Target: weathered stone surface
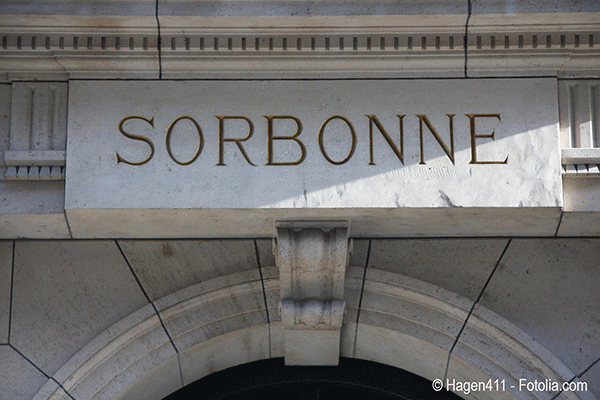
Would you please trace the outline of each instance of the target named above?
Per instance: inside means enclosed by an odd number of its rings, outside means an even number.
[[[489,379],[502,381],[503,390],[494,391],[483,394],[482,398],[518,398],[536,400],[540,399],[551,400],[558,391],[548,390],[528,391],[519,386],[522,379],[526,382],[544,382],[548,380],[561,383],[570,380],[574,374],[558,359],[538,342],[505,319],[478,304],[469,318],[453,351],[448,370],[448,379],[455,379],[459,381],[465,381],[465,365],[469,374],[477,370],[475,376],[487,377],[478,381],[485,381]],[[582,396],[582,400],[590,397]],[[574,397],[565,397],[570,400]]]
[[[600,323],[599,318],[600,290],[597,284],[600,278],[600,271],[598,257],[600,253],[600,239],[513,239],[508,249],[481,300],[481,304],[504,317],[538,340],[545,347],[561,359],[568,368],[576,374],[580,373],[599,357],[600,339]]]
[[[211,279],[241,271],[254,270],[258,280],[259,275],[253,240],[235,240],[225,241],[221,240],[139,241],[120,240],[119,242],[128,260],[149,297],[153,301],[185,288]]]
[[[73,209],[67,210],[69,224],[74,238],[111,238],[118,237],[141,238],[251,238],[255,237],[268,238],[273,236],[273,220],[297,219],[301,220],[328,219],[350,219],[350,236],[355,237],[405,237],[440,236],[445,237],[468,236],[551,236],[555,234],[560,218],[560,209],[551,207],[531,208],[455,208],[339,209],[308,209],[304,208],[288,209],[217,210],[199,209],[105,209],[99,210]]]
[[[13,214],[55,214],[64,212],[64,182],[28,182],[0,181],[2,208],[2,217]]]
[[[10,145],[10,126],[11,104],[12,86],[3,83],[0,87],[0,176],[4,176],[5,169],[3,164],[4,160],[4,151],[8,150]]]
[[[199,4],[194,4],[187,1],[175,0],[166,0],[161,2],[160,14],[165,16],[182,15],[199,15],[215,17],[245,15],[249,17],[259,15],[285,17],[294,16],[354,16],[358,15],[365,16],[374,15],[381,16],[395,15],[436,14],[457,14],[457,16],[466,14],[467,10],[466,4],[460,0],[430,1],[432,6],[423,8],[423,4],[408,0],[379,2],[375,1],[341,1],[337,0],[324,2],[298,1],[283,1],[274,3],[269,1],[254,1],[250,3],[242,3],[231,1],[205,1]]]
[[[480,14],[487,14],[506,15],[514,18],[515,15],[525,17],[523,14],[528,14],[538,13],[542,15],[535,15],[540,21],[540,23],[544,22],[548,24],[556,20],[556,14],[569,12],[576,13],[588,13],[596,11],[600,11],[600,6],[593,0],[586,0],[574,2],[553,2],[550,10],[550,3],[546,1],[538,2],[512,2],[504,0],[473,0],[472,12],[477,15]]]
[[[600,213],[594,212],[565,212],[563,216],[558,233],[558,237],[588,236],[596,236],[600,235]]]
[[[263,240],[256,240],[257,247],[259,260],[261,268],[265,268],[272,267],[276,265],[275,260],[273,249],[273,241],[270,239]]]
[[[357,341],[361,339],[361,333],[362,325],[370,325],[393,331],[422,340],[443,350],[449,351],[456,336],[459,332],[466,315],[466,311],[470,305],[468,301],[451,292],[442,290],[432,285],[402,275],[374,269],[367,269],[367,283],[366,281],[361,304]],[[450,313],[441,312],[440,304],[450,305],[457,308]]]
[[[450,81],[258,82],[71,82],[70,94],[67,209],[170,208],[203,207],[217,209],[237,208],[430,207],[558,207],[561,203],[555,80],[550,79],[526,80]],[[380,132],[384,128],[400,153],[398,134],[400,120],[404,131],[404,166]],[[370,156],[369,133],[370,118],[365,115],[377,115],[377,122],[372,122],[374,155]],[[453,122],[455,149],[452,153],[449,136],[449,120]],[[220,121],[224,140],[220,157],[218,139]],[[274,138],[270,157],[267,136],[270,128]],[[420,152],[420,124],[425,148]],[[440,133],[439,140],[432,135],[431,127]],[[130,134],[141,135],[147,139],[132,139]],[[495,131],[495,140],[483,137]],[[289,138],[301,129],[296,141]],[[469,136],[474,124],[476,137]],[[464,114],[481,114],[472,119]],[[457,114],[452,119],[444,114]]]
[[[160,400],[175,391],[181,388],[181,378],[178,358],[175,356],[169,359],[150,371],[146,371],[142,370],[139,375],[141,375],[139,379],[132,384],[126,391],[120,392],[117,396],[113,397],[115,400],[138,399],[144,399],[148,400],[153,399]]]
[[[581,376],[580,380],[587,383],[588,389],[598,397],[600,397],[600,362],[598,362],[589,370]]]
[[[519,208],[558,209],[562,203],[560,160],[558,141],[555,80],[549,79],[524,80],[452,81],[254,82],[98,82],[80,81],[71,83],[66,209],[75,237],[90,237],[152,235],[141,223],[118,223],[123,211],[132,218],[160,222],[155,232],[177,226],[175,234],[190,235],[185,221],[199,221],[194,237],[229,231],[228,223],[239,226],[258,217],[258,224],[246,234],[272,235],[272,218],[284,219],[288,209],[303,210],[297,217],[344,217],[359,220],[356,208],[384,220],[401,208],[444,209],[448,214],[437,229],[447,234],[451,229],[453,208],[473,216],[479,207],[494,213],[511,212]],[[379,231],[401,234],[401,229],[389,229],[390,222]],[[481,223],[493,217],[502,220],[497,214],[484,214]],[[95,232],[88,232],[86,225],[96,226]],[[404,145],[400,147],[400,124]],[[465,226],[457,234],[468,234]],[[452,120],[453,141],[449,138]],[[462,222],[472,226],[480,223]]]
[[[106,398],[137,398],[134,394],[146,392],[147,396],[139,397],[151,400],[160,400],[168,393],[181,386],[181,382],[177,360],[177,354],[153,306],[148,304],[109,327],[93,339],[72,357],[53,376],[72,397],[80,400]],[[39,397],[45,392],[44,388],[38,393]],[[40,397],[46,399],[55,400],[55,397]],[[161,379],[156,379],[156,374],[162,374]]]
[[[99,15],[104,16],[109,15],[136,16],[143,15],[154,16],[156,4],[151,0],[138,0],[134,1],[122,0],[114,0],[109,2],[100,0],[83,3],[75,3],[68,1],[55,1],[51,5],[44,2],[36,1],[24,3],[17,0],[8,0],[3,5],[3,13],[7,14],[28,15],[49,15],[62,17],[79,15],[88,16],[94,16]],[[68,25],[69,20],[63,20],[61,25]],[[96,22],[95,26],[102,26],[101,20]]]
[[[487,374],[477,367],[469,363],[474,360],[465,361],[459,357],[452,355],[449,364],[447,379],[451,381],[464,382],[487,382],[491,379],[496,379],[496,376],[492,377]],[[518,397],[513,396],[512,391],[510,390],[488,391],[477,391],[477,399],[486,400],[504,400],[527,399],[536,399],[524,390]],[[455,390],[455,394],[464,395],[464,391],[460,392]],[[437,379],[443,379],[443,374]],[[447,384],[447,380],[444,385],[444,388]]]
[[[15,253],[13,308],[11,334],[11,343],[47,374],[52,375],[72,356],[90,341],[106,329],[132,312],[148,304],[114,242],[62,241],[23,241],[16,244]]]
[[[2,360],[2,372],[0,375],[0,390],[3,398],[14,400],[30,400],[48,379],[32,365],[7,345],[0,345],[0,360]]]
[[[468,239],[411,239],[405,240],[373,240],[369,261],[369,268],[393,272],[424,281],[446,289],[465,297],[472,301],[476,300],[507,242],[507,239],[488,239],[484,240]]]
[[[242,329],[246,327],[266,324],[268,320],[263,293],[263,288],[257,268],[230,274],[202,282],[173,293],[155,302],[165,326],[178,350],[182,352],[189,348],[223,334]]]
[[[361,324],[358,328],[356,350],[356,358],[374,361],[404,369],[431,380],[438,378],[444,374],[445,362],[448,356],[447,351],[427,342],[400,332],[391,331],[380,326],[366,325]]]
[[[600,210],[600,179],[568,179],[564,178],[564,212],[594,212],[598,213]],[[580,227],[585,229],[584,225]]]
[[[351,252],[349,258],[349,266],[357,267],[361,267],[361,268],[365,267],[366,263],[368,250],[369,246],[369,240],[361,240],[353,239],[351,242]]]
[[[335,365],[339,364],[340,348],[340,333],[345,310],[345,277],[349,251],[348,224],[344,221],[280,222],[276,225],[277,234],[276,243],[276,261],[279,268],[281,297],[279,307],[284,327],[285,365]]]
[[[211,373],[234,366],[253,361],[269,358],[269,342],[268,327],[264,325],[257,325],[241,330],[229,332],[198,344],[183,351],[180,355],[184,384],[189,384]]]
[[[8,343],[9,330],[10,308],[11,287],[12,279],[12,255],[13,241],[0,241],[0,344]]]

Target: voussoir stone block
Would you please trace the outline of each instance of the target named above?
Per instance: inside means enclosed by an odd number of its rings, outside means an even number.
[[[215,278],[238,272],[253,270],[257,280],[259,275],[255,246],[252,240],[177,240],[135,241],[123,240],[119,243],[142,285],[150,298],[153,301],[190,286]]]
[[[38,390],[43,386],[47,379],[43,374],[8,345],[0,345],[0,398],[10,400],[31,400]]]
[[[52,375],[74,354],[104,330],[131,313],[147,304],[146,300],[117,247],[113,241],[23,241],[16,243],[11,343],[48,375]]]
[[[597,283],[600,281],[600,239],[594,238],[568,239],[549,239],[513,239],[499,266],[482,297],[480,304],[504,317],[538,340],[545,347],[554,354],[575,374],[579,374],[600,357],[600,289]]]
[[[590,391],[597,397],[595,398],[600,398],[600,362],[598,362],[584,374],[580,378],[582,382],[586,382]]]
[[[387,240],[373,240],[369,260],[369,268],[397,273],[427,282],[449,290],[473,301],[477,298],[498,259],[507,243],[506,239],[391,239]]]

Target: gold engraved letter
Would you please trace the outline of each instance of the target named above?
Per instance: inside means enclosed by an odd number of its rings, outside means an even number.
[[[168,153],[173,160],[177,163],[181,165],[188,165],[195,161],[198,157],[202,150],[204,144],[204,140],[202,131],[199,125],[192,117],[186,116],[182,116],[175,119],[170,125],[167,130],[165,138],[165,142]],[[171,147],[171,137],[172,131],[177,122],[183,119],[187,119],[191,121],[196,127],[199,135],[199,139],[197,151],[194,155],[190,160],[186,162],[182,162],[176,159],[172,152]]]
[[[476,138],[489,138],[494,140],[495,130],[490,134],[476,134],[475,118],[496,118],[501,122],[501,117],[499,113],[497,114],[464,114],[470,118],[470,122],[471,151],[472,158],[469,164],[507,164],[508,156],[506,157],[504,161],[477,161],[476,144]]]
[[[249,158],[241,142],[248,140],[252,135],[254,131],[253,123],[250,119],[244,116],[214,116],[219,119],[219,160],[216,166],[226,166],[223,160],[224,158],[224,142],[235,142],[241,152],[248,163],[253,166],[256,166]],[[224,138],[224,119],[242,119],[247,121],[249,126],[249,130],[247,136],[241,139],[235,138]]]
[[[453,128],[453,118],[456,114],[446,114],[449,118],[450,150],[430,122],[426,115],[416,115],[419,119],[420,148],[420,155],[421,159],[419,164],[426,164],[424,160],[423,122],[433,135],[454,165],[455,162],[454,159],[454,151]]]
[[[349,120],[343,116],[335,115],[336,116],[329,117],[322,125],[319,130],[318,135],[318,140],[319,146],[324,157],[332,164],[336,165],[340,165],[346,163],[352,156],[355,150],[356,146],[356,134],[353,126]],[[333,119],[340,119],[344,121],[349,126],[352,142],[350,151],[346,158],[340,161],[335,161],[330,158],[327,153],[324,147],[323,138],[323,134],[325,126]]]
[[[267,130],[268,138],[267,142],[268,160],[265,165],[299,165],[306,157],[307,151],[303,142],[298,137],[302,131],[302,124],[299,118],[292,116],[280,115],[282,116],[264,116],[268,120]],[[273,162],[273,140],[294,140],[300,146],[301,152],[301,156],[295,162]],[[291,119],[295,121],[297,125],[297,129],[295,134],[291,136],[274,136],[273,131],[273,119]]]
[[[369,133],[370,155],[370,161],[368,165],[376,165],[374,161],[374,151],[373,128],[373,124],[375,124],[380,132],[387,142],[393,151],[397,156],[400,160],[402,164],[404,164],[403,155],[403,117],[406,115],[396,115],[399,119],[399,128],[400,146],[400,150],[396,145],[381,123],[377,118],[376,115],[366,115],[369,119]]]
[[[149,123],[154,128],[154,117],[150,119],[145,118],[140,116],[129,116],[124,118],[119,122],[118,127],[119,131],[125,136],[131,139],[143,141],[149,145],[151,150],[150,154],[145,160],[138,162],[133,162],[126,160],[119,155],[117,151],[116,155],[117,159],[117,164],[121,162],[131,165],[137,166],[142,165],[146,163],[153,157],[155,149],[152,141],[148,138],[144,136],[128,133],[123,130],[123,125],[127,120],[134,119],[140,119]]]

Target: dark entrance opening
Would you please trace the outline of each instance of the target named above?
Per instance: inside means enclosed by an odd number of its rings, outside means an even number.
[[[339,399],[344,397],[364,399],[445,400],[460,400],[459,396],[445,390],[434,391],[431,381],[401,369],[369,361],[341,357],[339,366],[331,367],[297,367],[285,366],[282,358],[274,358],[241,365],[211,374],[167,396],[164,400],[190,400],[194,399],[211,400],[224,399],[228,400],[255,399],[266,400],[277,399],[296,400]]]

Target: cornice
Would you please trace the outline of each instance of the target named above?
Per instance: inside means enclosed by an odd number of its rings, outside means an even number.
[[[466,28],[467,15],[339,16],[243,16],[235,17],[161,16],[158,20],[153,16],[94,16],[4,15],[0,19],[0,81],[63,79],[141,79],[286,78],[401,78],[424,77],[506,76],[600,77],[600,13],[555,13],[547,14],[508,15],[492,14],[473,16]]]

